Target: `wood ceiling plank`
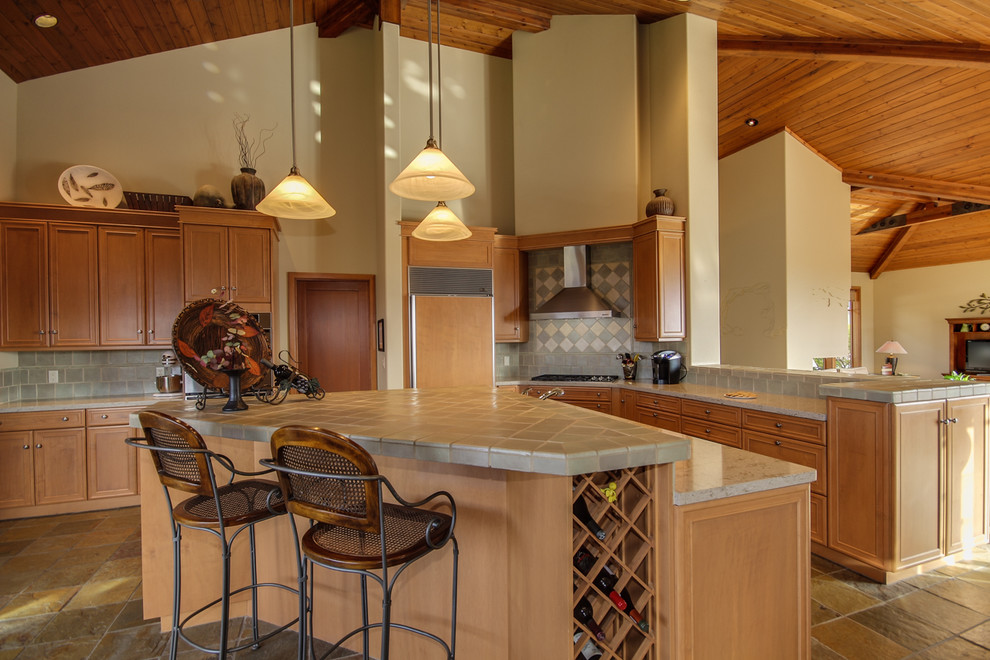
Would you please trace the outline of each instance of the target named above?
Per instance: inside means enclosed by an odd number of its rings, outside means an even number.
[[[981,203],[990,203],[990,187],[948,182],[874,172],[845,170],[841,179],[849,185],[895,191],[902,191],[912,194],[930,194],[946,199],[951,199]]]
[[[718,39],[718,54],[745,57],[776,57],[801,60],[860,61],[928,66],[932,65],[990,70],[990,48],[977,43],[971,44],[957,44],[910,42],[900,42],[885,40],[863,41],[804,39],[747,39],[731,37]]]
[[[513,30],[521,30],[534,33],[549,29],[551,20],[551,13],[525,4],[513,2],[504,2],[500,0],[443,0],[443,13],[450,16],[465,18],[475,22],[480,22]]]

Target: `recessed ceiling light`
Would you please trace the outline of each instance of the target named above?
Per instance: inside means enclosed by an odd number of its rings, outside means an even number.
[[[758,125],[759,121],[758,119],[751,117],[746,119],[744,123],[748,126],[753,127],[757,125]]]
[[[58,20],[56,17],[50,14],[41,14],[34,19],[34,23],[41,28],[49,28],[53,27],[57,24]]]

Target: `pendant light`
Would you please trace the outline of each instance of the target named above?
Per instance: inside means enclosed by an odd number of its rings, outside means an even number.
[[[450,241],[461,240],[469,237],[473,234],[446,205],[442,200],[437,205],[419,224],[412,232],[412,236],[421,240],[438,241]]]
[[[276,217],[288,219],[320,219],[332,216],[337,212],[330,205],[299,172],[296,163],[294,62],[294,2],[289,0],[290,70],[290,102],[291,114],[290,118],[291,134],[292,164],[289,174],[263,199],[257,204],[256,209],[261,212]]]
[[[433,35],[432,22],[433,0],[427,0],[428,16],[429,108],[430,132],[425,148],[419,154],[393,181],[389,186],[391,192],[406,199],[426,201],[462,199],[475,193],[475,187],[441,150],[440,146],[434,137],[433,106]],[[438,67],[439,71],[439,0],[437,0],[437,35]]]

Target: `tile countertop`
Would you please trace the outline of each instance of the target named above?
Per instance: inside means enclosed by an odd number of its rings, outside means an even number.
[[[440,388],[331,393],[320,403],[298,397],[273,407],[251,401],[249,410],[231,415],[219,412],[223,401],[209,402],[205,411],[197,411],[190,401],[159,403],[153,408],[180,417],[203,434],[265,442],[277,427],[293,423],[331,428],[354,439],[373,454],[556,475],[569,475],[676,461],[674,504],[687,504],[814,481],[814,470],[554,401],[543,401],[509,391],[486,388]]]
[[[38,412],[56,410],[68,410],[98,408],[149,406],[162,401],[171,401],[182,400],[180,396],[157,397],[151,394],[103,396],[57,399],[24,399],[11,402],[0,403],[0,413]]]
[[[727,393],[739,390],[686,383],[671,385],[655,385],[648,381],[625,381],[619,380],[609,383],[574,381],[512,381],[499,384],[546,387],[551,386],[584,386],[632,389],[638,391],[756,410],[822,421],[826,420],[826,401],[822,398],[812,398],[755,391],[756,399],[731,399],[723,396]]]
[[[990,394],[990,381],[963,381],[940,379],[930,379],[900,378],[895,375],[884,379],[872,379],[868,381],[830,384],[819,386],[819,392],[824,396],[855,399],[887,403],[905,403]]]

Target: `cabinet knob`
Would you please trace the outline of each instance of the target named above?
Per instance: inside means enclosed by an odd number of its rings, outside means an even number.
[[[776,446],[781,446],[782,444],[783,443],[779,440],[776,440],[775,443]]]
[[[58,333],[58,331],[54,329],[53,329],[48,332],[53,335],[54,335]]]
[[[35,448],[41,449],[42,447],[43,446],[39,443],[35,445]]]
[[[236,286],[232,286],[231,289],[231,291],[236,291],[237,289],[237,287]]]
[[[712,412],[708,409],[707,409],[704,411],[706,415],[710,415],[711,413]]]
[[[654,399],[653,402],[654,405],[658,405],[658,400],[656,399]]]
[[[782,428],[783,424],[780,422],[776,422],[775,425],[776,428]]]
[[[106,414],[102,414],[101,417],[103,419],[107,419],[108,417],[108,415]]]
[[[705,431],[706,434],[710,434],[711,432],[712,431],[708,428],[706,428]]]
[[[655,419],[656,418],[658,417],[658,413],[654,412],[653,411],[652,415]]]
[[[597,396],[600,397],[601,397],[601,392],[596,393]]]
[[[951,423],[957,423],[958,421],[958,419],[956,418],[949,418],[948,422],[949,421]]]
[[[149,334],[154,334],[154,329],[150,329],[149,331],[148,329],[148,334],[151,335]]]
[[[63,416],[62,421],[65,422],[69,421],[69,418],[67,416]]]
[[[137,334],[139,335],[143,334],[143,331],[139,329],[138,331],[137,329]]]
[[[40,330],[39,333],[41,335],[43,335],[47,333],[43,330]]]
[[[601,407],[601,404],[599,403],[600,404],[596,404],[598,409],[602,408]]]
[[[22,449],[26,450],[30,448],[30,446],[28,445],[23,445]]]

